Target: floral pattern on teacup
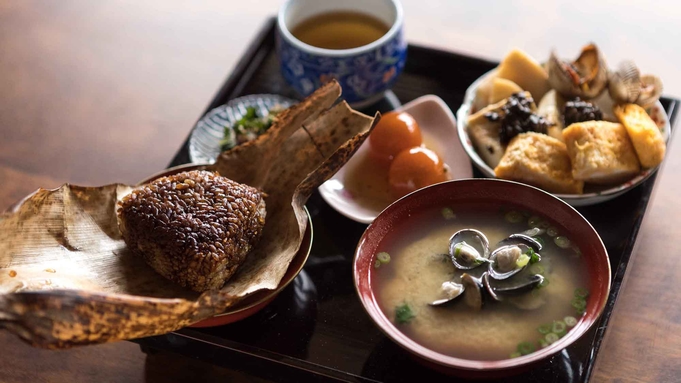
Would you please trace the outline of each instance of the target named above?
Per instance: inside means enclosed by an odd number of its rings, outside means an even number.
[[[282,74],[288,83],[299,93],[303,96],[307,96],[324,83],[335,78],[342,86],[344,99],[350,103],[361,102],[388,90],[394,83],[405,64],[407,45],[401,30],[394,37],[371,51],[350,56],[338,57],[323,56],[303,51],[292,45],[278,34],[276,39]]]

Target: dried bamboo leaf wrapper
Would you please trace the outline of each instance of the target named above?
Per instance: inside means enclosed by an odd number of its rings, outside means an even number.
[[[339,84],[331,83],[297,106],[285,111],[269,131],[258,139],[223,154],[213,168],[233,180],[259,187],[267,193],[268,217],[262,239],[233,278],[220,291],[209,291],[200,295],[169,282],[127,249],[118,229],[116,218],[116,203],[132,189],[124,184],[90,188],[66,185],[54,190],[40,190],[25,199],[10,212],[0,215],[0,324],[34,345],[57,348],[162,334],[215,315],[254,291],[276,288],[302,241],[307,222],[303,206],[312,191],[341,167],[367,135],[360,135],[349,141],[350,136],[333,132],[367,132],[372,125],[372,118],[358,114],[342,103],[328,111],[340,92]],[[305,130],[299,129],[304,121],[314,133],[316,144]]]

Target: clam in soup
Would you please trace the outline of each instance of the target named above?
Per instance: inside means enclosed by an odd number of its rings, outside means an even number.
[[[588,282],[586,266],[577,247],[552,223],[540,216],[517,210],[485,210],[472,208],[467,211],[453,211],[448,208],[415,214],[395,228],[380,244],[371,276],[381,310],[399,330],[416,342],[430,349],[453,357],[471,360],[501,360],[528,354],[556,342],[575,326],[584,312],[588,298]]]

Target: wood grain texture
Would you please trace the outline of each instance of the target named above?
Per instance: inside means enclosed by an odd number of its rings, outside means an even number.
[[[165,167],[197,118],[267,16],[275,12],[281,0],[225,1],[175,1],[1,0],[0,5],[0,181],[0,210],[39,187],[57,187],[64,182],[94,185],[112,182],[133,183]],[[634,58],[644,71],[658,73],[664,80],[666,94],[681,95],[681,76],[677,69],[681,54],[676,48],[681,7],[674,1],[647,2],[602,0],[586,3],[563,0],[544,2],[526,0],[518,2],[429,0],[427,7],[420,0],[403,0],[407,38],[414,42],[498,60],[514,45],[542,58],[553,47],[570,57],[588,40],[596,40],[613,65],[624,58]],[[678,139],[671,145],[652,204],[640,234],[639,244],[598,360],[593,382],[676,382],[680,373],[681,297],[663,284],[681,279],[680,250],[676,241],[681,232],[675,221],[681,212],[676,191],[680,188],[681,156]],[[29,347],[5,332],[0,332],[0,346],[5,351],[0,359],[0,381],[16,382],[147,381],[253,380],[187,359],[170,357],[147,361],[136,345],[124,342],[60,352],[50,352]]]

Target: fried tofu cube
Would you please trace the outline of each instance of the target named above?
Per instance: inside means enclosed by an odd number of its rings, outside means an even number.
[[[631,141],[624,126],[618,123],[603,121],[587,121],[572,124],[563,130],[563,138],[572,163],[572,174],[575,179],[590,183],[607,185],[626,181],[640,172],[640,165]]]
[[[495,175],[500,178],[522,182],[541,188],[549,192],[564,194],[583,194],[584,182],[573,178],[571,164],[565,144],[559,140],[544,134],[532,132],[519,134],[511,140],[499,164],[495,169]]]
[[[618,119],[624,126],[632,142],[641,165],[646,168],[651,168],[660,164],[664,157],[666,149],[666,145],[663,137],[657,125],[641,106],[634,104],[627,104],[622,106],[615,106],[614,112]]]

